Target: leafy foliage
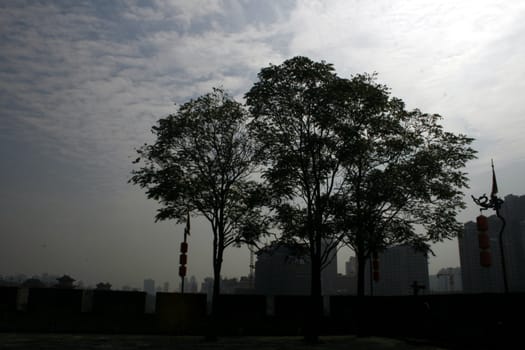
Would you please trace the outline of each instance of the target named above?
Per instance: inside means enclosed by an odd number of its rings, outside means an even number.
[[[262,213],[265,197],[265,192],[261,186],[251,178],[255,165],[254,160],[255,148],[245,129],[247,114],[242,105],[232,100],[222,89],[214,89],[212,92],[183,104],[176,113],[159,120],[157,125],[151,129],[157,140],[151,145],[146,144],[137,151],[140,157],[137,162],[143,161],[143,166],[133,172],[131,182],[145,188],[148,197],[156,200],[162,205],[156,216],[157,220],[175,219],[179,222],[184,222],[188,211],[204,216],[211,224],[213,239],[213,259],[215,280],[214,295],[218,292],[223,252],[228,246],[244,243],[253,244],[261,234],[266,232],[268,224]]]
[[[403,101],[391,97],[386,86],[377,83],[375,75],[355,75],[351,80],[340,80],[335,88],[341,99],[334,106],[334,112],[341,116],[337,121],[337,129],[351,145],[352,153],[344,156],[344,190],[333,203],[336,214],[338,230],[345,233],[345,242],[355,250],[361,268],[372,253],[381,251],[390,246],[401,244],[407,244],[425,252],[429,250],[429,244],[457,236],[462,229],[456,218],[457,209],[464,208],[462,188],[467,187],[467,178],[463,170],[467,161],[474,158],[476,152],[469,146],[473,139],[445,131],[439,123],[441,116],[434,114],[424,114],[420,110],[406,111]],[[358,284],[359,292],[363,293],[362,275]]]
[[[295,57],[278,66],[273,65],[262,69],[258,76],[259,80],[246,95],[248,105],[253,118],[249,126],[251,133],[258,144],[259,156],[266,166],[263,176],[269,185],[276,220],[283,234],[283,239],[299,241],[309,248],[312,265],[317,264],[320,272],[322,265],[329,262],[330,251],[336,247],[337,243],[331,236],[328,200],[338,188],[338,174],[342,166],[337,155],[339,151],[338,136],[334,131],[332,121],[333,116],[328,110],[330,95],[330,84],[337,79],[332,66],[323,62],[317,63],[305,57]]]
[[[243,126],[248,116],[240,104],[232,100],[220,89],[214,89],[213,93],[206,94],[181,106],[177,113],[160,120],[152,129],[157,138],[153,145],[145,145],[137,151],[145,165],[140,169],[133,171],[132,182],[146,188],[148,197],[159,201],[162,205],[156,216],[156,220],[174,219],[182,223],[188,210],[201,214],[212,223],[213,228],[223,225],[226,246],[240,241],[252,241],[243,226],[253,223],[256,218],[263,193],[259,185],[249,178],[254,168],[254,147]]]
[[[467,187],[467,176],[462,170],[467,161],[475,157],[475,152],[470,146],[472,139],[464,135],[443,131],[440,115],[423,113],[419,110],[407,111],[402,100],[392,97],[388,88],[376,82],[376,75],[359,74],[348,79],[338,78],[330,64],[314,62],[305,57],[295,57],[278,66],[263,68],[259,74],[259,80],[246,95],[253,119],[250,125],[250,131],[258,143],[259,157],[265,161],[264,177],[270,187],[277,221],[283,233],[283,240],[303,242],[309,248],[313,266],[317,260],[319,270],[326,262],[330,251],[342,240],[356,252],[359,264],[359,293],[363,293],[364,265],[371,254],[397,244],[408,244],[423,251],[429,251],[429,243],[455,237],[462,227],[456,220],[456,211],[464,207],[462,189]],[[313,283],[317,272],[312,269]]]

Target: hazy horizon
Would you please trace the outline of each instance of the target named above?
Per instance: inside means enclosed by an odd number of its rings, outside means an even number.
[[[491,177],[490,159],[494,159],[500,196],[525,194],[525,152],[523,107],[525,46],[519,45],[525,34],[525,3],[493,0],[469,1],[305,1],[193,1],[101,1],[81,2],[59,1],[15,1],[0,3],[0,152],[0,275],[23,273],[29,276],[46,272],[59,275],[67,274],[88,284],[108,281],[118,287],[129,284],[141,289],[145,277],[178,286],[178,255],[184,227],[170,222],[154,223],[157,202],[148,199],[141,189],[127,182],[133,169],[134,149],[153,139],[150,130],[158,119],[176,111],[173,103],[181,104],[219,85],[242,102],[242,96],[252,86],[260,69],[298,55],[333,63],[338,76],[378,72],[378,80],[391,88],[392,95],[405,100],[407,107],[442,115],[445,129],[474,137],[478,158],[467,165],[470,187],[465,193],[468,207],[457,216],[462,223],[474,219],[479,211],[469,196],[490,193]],[[199,280],[212,275],[210,232],[207,225],[199,219],[192,224],[188,258],[188,276],[195,275]],[[440,268],[460,266],[456,239],[433,246],[436,256],[430,259],[429,272],[434,275]],[[232,248],[226,252],[223,273],[226,278],[249,274],[249,250]],[[349,252],[339,255],[338,272],[343,272]]]

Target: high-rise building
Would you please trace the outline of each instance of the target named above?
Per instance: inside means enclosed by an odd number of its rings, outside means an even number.
[[[211,300],[211,298],[213,291],[214,279],[211,277],[206,277],[201,284],[200,294],[201,293],[203,293],[208,295],[208,300]]]
[[[347,277],[355,276],[357,273],[357,259],[355,256],[351,256],[347,262],[345,264],[345,273]]]
[[[154,295],[156,294],[155,285],[155,281],[152,279],[144,279],[143,287],[143,291],[150,295]]]
[[[436,275],[429,276],[430,288],[431,293],[459,293],[463,291],[462,284],[461,267],[449,267],[440,269]]]
[[[355,294],[357,290],[357,277],[356,279],[357,273],[357,259],[355,256],[351,256],[348,261],[345,262],[345,274],[337,274],[336,281],[337,281],[335,291],[336,292],[332,294],[346,295],[351,294]]]
[[[374,295],[410,295],[416,292],[423,293],[429,291],[429,280],[428,259],[427,254],[415,250],[410,245],[399,245],[387,249],[379,254],[379,280],[370,284],[370,264],[367,264],[365,275],[365,288],[370,294],[370,287]],[[418,289],[415,292],[414,288]]]
[[[379,265],[379,278],[376,282],[371,275],[370,264],[370,260],[365,262],[364,290],[366,295],[412,295],[415,287],[418,293],[426,293],[429,289],[428,259],[426,254],[415,250],[411,247],[407,245],[399,245],[387,249],[378,255]],[[345,265],[346,269],[346,278],[340,278],[344,284],[340,284],[339,288],[342,294],[349,294],[353,295],[357,294],[358,264],[356,257],[350,257],[348,261]]]
[[[187,287],[186,291],[189,293],[197,293],[198,291],[198,284],[197,280],[195,276],[191,276],[188,283],[187,282]]]
[[[275,244],[267,247],[257,254],[257,260],[255,264],[255,290],[259,293],[270,295],[288,294],[297,295],[309,295],[311,291],[311,263],[307,252],[300,252],[296,249],[283,244]],[[338,288],[337,269],[337,254],[334,248],[327,259],[321,272],[321,283],[323,295],[335,294]]]
[[[463,292],[468,293],[498,293],[504,291],[503,270],[500,249],[500,232],[502,222],[495,214],[488,218],[488,232],[490,245],[491,263],[489,267],[481,266],[477,226],[475,222],[466,222],[463,234],[458,240],[463,284]],[[510,292],[525,291],[525,196],[508,195],[504,199],[500,214],[507,222],[502,235],[503,245],[503,253],[505,260],[508,288]]]
[[[297,255],[293,249],[284,245],[272,245],[257,253],[257,259],[255,265],[255,288],[258,293],[269,295],[281,295],[285,294],[300,295],[307,295],[310,293],[311,269],[310,264],[307,260],[304,255]]]

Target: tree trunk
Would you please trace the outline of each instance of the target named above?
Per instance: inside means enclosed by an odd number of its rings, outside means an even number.
[[[311,244],[317,247],[311,250],[311,285],[310,306],[309,315],[305,329],[305,333],[304,338],[307,343],[319,343],[320,321],[323,316],[322,284],[321,277],[321,253],[320,237],[317,237],[313,243]]]
[[[356,313],[354,316],[356,319],[356,335],[359,337],[367,335],[367,323],[365,317],[366,308],[365,303],[365,269],[367,260],[365,255],[361,252],[357,252],[358,268],[357,302],[356,309]]]
[[[214,239],[213,246],[213,272],[214,276],[212,296],[211,305],[211,309],[210,322],[206,338],[207,341],[216,341],[220,323],[219,316],[219,302],[220,288],[221,270],[223,258],[223,254],[224,248],[221,247],[221,243]]]
[[[211,314],[213,319],[216,319],[218,316],[218,300],[220,293],[221,264],[217,261],[214,265],[214,280],[213,284],[212,303],[212,310]]]
[[[361,297],[365,295],[365,276],[366,258],[363,254],[359,253],[357,255],[358,272],[357,279],[357,295]]]

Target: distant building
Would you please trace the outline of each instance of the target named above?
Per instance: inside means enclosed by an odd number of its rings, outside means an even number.
[[[345,273],[347,277],[356,276],[357,274],[357,259],[355,256],[351,256],[347,262],[345,264]]]
[[[239,279],[235,278],[221,278],[220,289],[221,294],[252,294],[256,291],[251,287],[250,279],[246,276],[244,276]],[[207,294],[210,300],[213,292],[214,278],[208,277],[204,279],[201,285],[200,293]]]
[[[267,247],[257,253],[257,259],[255,265],[255,289],[258,293],[266,295],[281,295],[285,294],[300,295],[308,295],[310,292],[310,283],[311,279],[310,264],[307,260],[304,255],[299,254],[288,246],[275,244]]]
[[[221,281],[220,286],[222,295],[223,294],[235,294],[238,284],[238,280],[235,278],[222,278]]]
[[[58,278],[57,279],[58,283],[56,286],[57,288],[70,289],[74,288],[73,282],[76,280],[67,275],[63,275],[62,277]]]
[[[379,254],[379,281],[373,281],[370,268],[370,260],[366,262],[365,268],[364,285],[365,295],[410,295],[414,293],[414,282],[418,288],[418,293],[426,293],[429,289],[428,259],[426,254],[415,250],[411,247],[407,245],[399,245],[387,249]],[[338,294],[348,294],[353,295],[357,294],[357,261],[356,257],[351,257],[345,265],[347,276],[339,276]]]
[[[184,292],[187,293],[198,293],[198,284],[197,280],[195,276],[191,276],[188,280],[188,277],[184,277]],[[179,284],[178,291],[182,291],[182,280]]]
[[[47,286],[51,286],[55,285],[57,280],[60,277],[56,275],[51,275],[47,273],[43,273],[42,275],[38,276],[33,276],[33,278],[35,278],[39,279]]]
[[[334,294],[346,295],[351,294],[357,294],[357,258],[354,256],[350,256],[348,261],[345,262],[345,275],[339,274],[337,276],[336,289]]]
[[[255,291],[260,294],[271,295],[287,294],[298,295],[309,295],[311,290],[311,267],[310,260],[306,252],[299,252],[297,248],[293,248],[283,244],[274,244],[265,248],[257,253],[257,260],[255,264]],[[321,275],[322,283],[322,292],[324,295],[335,294],[338,287],[337,264],[336,251],[334,250],[328,260],[326,266],[322,271]]]
[[[438,271],[437,275],[430,275],[429,278],[430,291],[433,293],[459,293],[463,291],[462,285],[462,281],[461,268],[459,267],[454,268],[450,267],[448,268],[444,268]]]
[[[426,293],[429,289],[429,281],[428,258],[425,253],[414,250],[411,246],[405,245],[399,245],[387,249],[383,252],[379,254],[379,280],[370,285],[370,273],[369,264],[367,264],[367,273],[365,273],[365,287],[370,293],[370,287],[373,288],[373,295],[409,295],[414,294],[413,283],[420,287],[419,293]]]
[[[170,285],[169,282],[165,281],[167,282],[164,282],[163,291],[164,292],[169,292]]]
[[[234,294],[253,294],[256,292],[254,287],[253,284],[252,277],[250,276],[241,276],[236,285],[234,290]]]
[[[502,270],[502,263],[500,251],[499,236],[501,221],[494,214],[488,217],[491,259],[492,263],[490,267],[484,267],[480,265],[480,253],[476,223],[472,221],[465,224],[463,234],[458,240],[462,274],[463,292],[468,293],[499,293],[504,291],[504,284]],[[508,195],[504,198],[504,202],[500,211],[506,222],[506,226],[503,232],[503,248],[505,259],[509,292],[520,292],[525,291],[525,196]],[[484,212],[488,216],[493,211]]]
[[[22,283],[22,287],[29,288],[43,288],[48,287],[39,279],[34,277],[28,279]]]
[[[101,282],[96,285],[96,290],[111,290],[112,285],[109,283],[108,283]]]
[[[143,291],[150,295],[155,295],[156,292],[155,287],[155,281],[152,279],[144,279],[143,286]]]
[[[198,285],[197,280],[195,276],[191,276],[187,285],[186,291],[189,293],[197,293],[198,291]]]
[[[200,292],[206,294],[207,294],[210,298],[213,292],[213,285],[214,279],[211,277],[206,277],[201,284],[201,288]]]

